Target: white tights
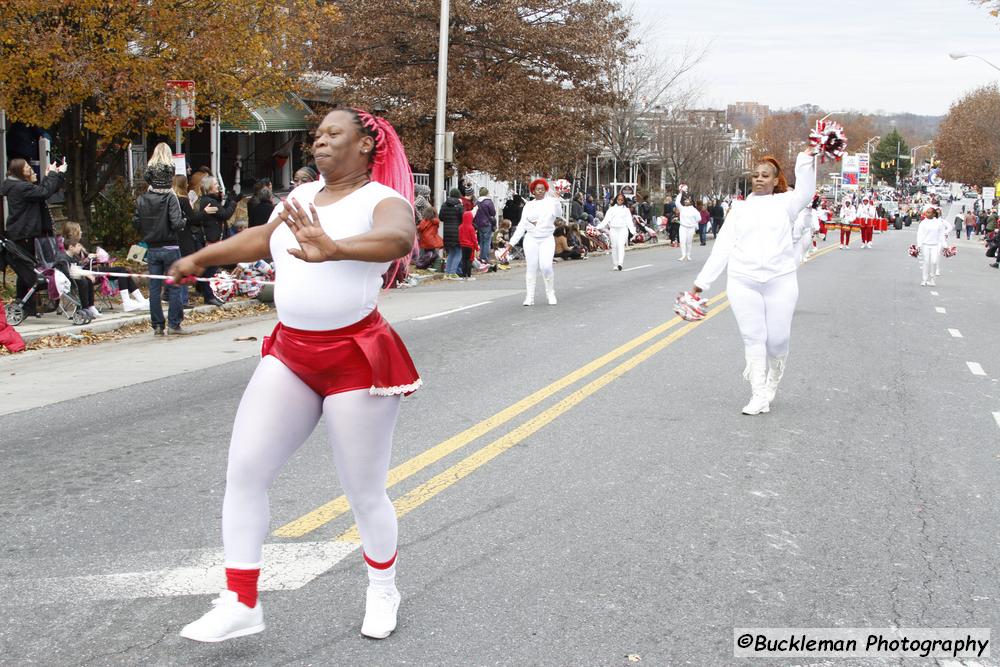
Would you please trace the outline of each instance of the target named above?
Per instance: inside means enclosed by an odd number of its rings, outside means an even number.
[[[394,429],[401,397],[372,396],[367,389],[351,391],[321,398],[272,355],[261,360],[243,395],[235,420],[229,453],[226,488],[223,506],[223,543],[227,567],[260,568],[263,543],[269,530],[270,516],[267,491],[282,467],[313,431],[321,416],[325,416],[328,435],[339,480],[354,513],[365,553],[376,562],[387,562],[397,551],[397,520],[395,510],[385,490]]]
[[[537,272],[541,271],[544,281],[548,284],[554,277],[553,261],[555,246],[554,236],[540,240],[530,236],[525,236],[523,242],[526,264],[526,286],[529,296],[534,294],[537,276]]]
[[[798,295],[797,276],[792,272],[761,283],[737,275],[728,275],[727,294],[743,340],[747,358],[760,360],[787,356],[789,349],[791,325]]]
[[[680,241],[680,247],[682,255],[682,258],[690,258],[691,250],[693,242],[693,236],[697,228],[681,226],[679,231]]]
[[[941,246],[938,244],[925,244],[921,246],[922,278],[924,283],[933,279],[938,269],[941,253]]]
[[[628,227],[622,227],[620,228],[610,228],[611,252],[613,267],[622,266],[624,262],[625,251],[628,240]]]

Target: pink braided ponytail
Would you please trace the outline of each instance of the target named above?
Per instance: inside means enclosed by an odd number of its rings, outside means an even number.
[[[356,108],[351,108],[363,132],[375,139],[375,146],[370,160],[371,180],[392,188],[401,195],[413,206],[414,198],[414,181],[411,169],[402,144],[395,130],[387,120]],[[393,287],[407,276],[409,263],[419,249],[415,238],[413,247],[409,255],[393,261],[389,268],[383,276],[383,288]]]
[[[395,130],[387,120],[356,108],[352,108],[358,119],[359,123],[376,142],[371,163],[371,179],[392,188],[398,192],[412,205],[414,198],[414,181],[411,169],[402,144]]]

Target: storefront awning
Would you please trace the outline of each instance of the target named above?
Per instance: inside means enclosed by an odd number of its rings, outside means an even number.
[[[314,113],[297,95],[289,94],[285,100],[275,107],[251,107],[247,105],[248,116],[235,122],[223,121],[220,126],[220,132],[240,132],[249,133],[309,130],[314,123],[308,119]]]

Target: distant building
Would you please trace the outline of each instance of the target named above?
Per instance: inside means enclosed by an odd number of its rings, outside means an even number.
[[[736,102],[727,106],[726,115],[726,121],[733,126],[742,129],[752,129],[771,113],[768,106],[760,103],[749,101],[744,102]]]

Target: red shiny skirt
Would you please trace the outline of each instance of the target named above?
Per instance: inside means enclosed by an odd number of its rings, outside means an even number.
[[[367,388],[373,396],[411,395],[422,383],[409,354],[401,339],[376,309],[367,316],[350,326],[328,331],[314,331],[295,329],[278,323],[270,336],[264,337],[261,358],[270,355],[279,360],[315,392],[323,397],[339,393]]]

